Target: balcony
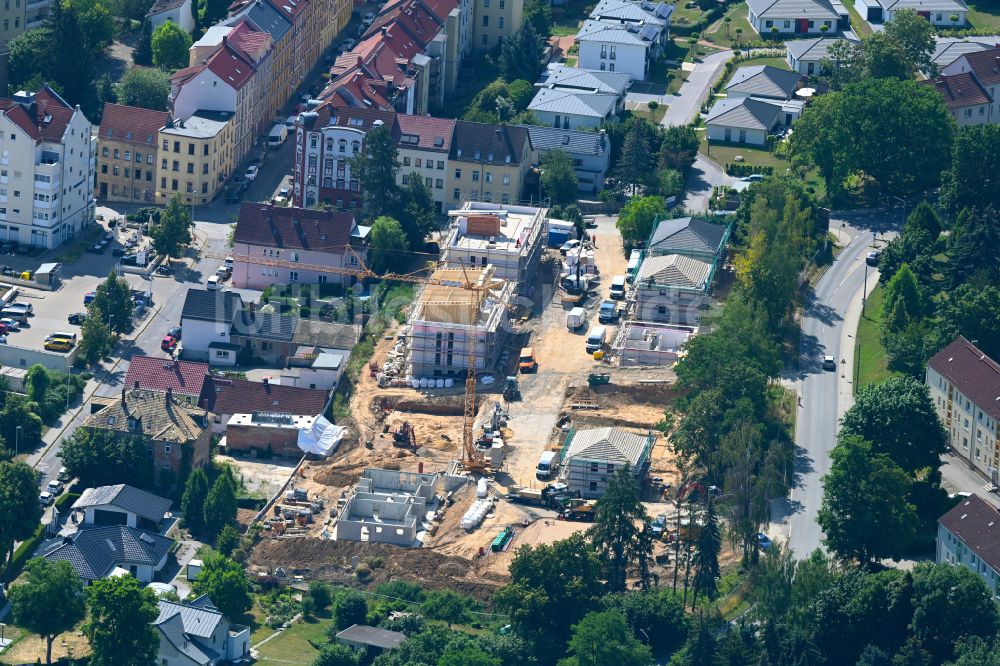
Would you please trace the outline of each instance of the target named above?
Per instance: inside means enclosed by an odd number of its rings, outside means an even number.
[[[51,0],[29,0],[25,8],[30,11],[36,9],[49,6]]]
[[[52,202],[40,201],[34,201],[34,207],[37,209],[46,210],[50,210],[52,206]]]
[[[25,28],[28,30],[40,27],[45,24],[46,18],[44,17],[39,17],[31,21],[26,21]]]

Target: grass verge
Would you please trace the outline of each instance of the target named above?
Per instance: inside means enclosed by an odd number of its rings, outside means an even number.
[[[881,341],[881,322],[883,303],[883,292],[880,284],[872,292],[866,301],[865,314],[861,317],[856,333],[856,345],[855,356],[857,367],[855,371],[857,379],[854,385],[855,393],[862,387],[866,385],[883,381],[896,374],[887,368],[887,356]]]
[[[280,634],[259,648],[258,662],[268,662],[302,664],[309,664],[313,662],[319,653],[313,644],[321,645],[326,643],[326,632],[333,622],[327,619],[314,618],[310,620],[301,620],[294,623]]]

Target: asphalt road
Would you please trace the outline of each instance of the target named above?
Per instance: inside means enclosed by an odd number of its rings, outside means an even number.
[[[723,70],[726,61],[733,57],[733,51],[725,50],[704,57],[701,62],[697,63],[675,96],[666,98],[668,108],[660,124],[665,127],[690,124],[698,115],[702,104],[708,97],[711,87]]]

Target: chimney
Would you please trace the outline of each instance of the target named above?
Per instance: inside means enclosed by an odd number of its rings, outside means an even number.
[[[140,384],[139,380],[135,380],[134,383],[134,389],[138,390],[140,388]]]
[[[168,386],[166,390],[166,401],[169,405],[172,399],[172,387]]]
[[[126,390],[124,387],[121,391],[121,405],[123,409],[126,407]]]
[[[382,26],[380,32],[381,30],[381,35],[385,36],[388,35],[388,26]]]
[[[262,382],[265,386],[268,385],[269,381],[269,378],[265,376],[262,380]]]

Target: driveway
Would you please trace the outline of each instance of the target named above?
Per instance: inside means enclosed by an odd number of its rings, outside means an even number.
[[[697,63],[687,79],[682,85],[677,95],[664,99],[669,106],[660,124],[666,127],[676,125],[686,125],[690,123],[698,116],[701,106],[709,95],[711,87],[721,74],[725,64],[735,54],[730,50],[725,50],[704,57],[701,62]]]
[[[721,166],[699,152],[693,165],[685,186],[684,208],[691,213],[707,212],[709,199],[713,188],[721,185],[732,186],[735,180],[726,174]]]

